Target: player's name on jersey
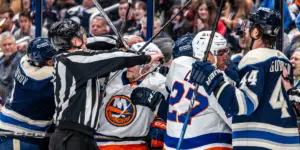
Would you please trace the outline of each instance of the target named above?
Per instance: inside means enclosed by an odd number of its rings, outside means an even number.
[[[270,72],[279,72],[280,70],[280,73],[283,69],[284,66],[287,70],[289,73],[291,70],[291,65],[288,64],[288,63],[281,60],[275,60],[273,61],[272,62],[272,63],[270,67]]]
[[[28,81],[28,77],[25,77],[21,72],[19,68],[19,66],[16,71],[15,76],[16,81],[17,81],[23,85]]]

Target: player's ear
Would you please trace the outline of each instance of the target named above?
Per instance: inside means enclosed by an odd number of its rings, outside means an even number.
[[[48,66],[53,66],[54,64],[52,60],[50,59],[48,60],[46,60],[45,64]]]
[[[256,27],[250,32],[252,33],[250,33],[252,38],[257,39],[259,39],[261,34],[260,35],[260,30]]]

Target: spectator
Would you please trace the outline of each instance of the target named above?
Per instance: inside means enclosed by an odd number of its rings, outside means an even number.
[[[242,20],[248,17],[248,16],[253,9],[253,7],[254,5],[252,0],[227,0],[226,4],[225,5],[224,16],[220,18],[226,25],[229,29],[236,29],[236,28],[241,21]]]
[[[8,31],[12,33],[13,34],[17,29],[12,20],[12,19],[14,15],[13,11],[9,8],[3,7],[5,8],[1,8],[0,11],[0,20],[5,19],[5,21],[3,25],[2,24],[3,28],[2,32],[4,32]]]
[[[43,9],[43,26],[48,29],[50,29],[51,25],[55,22],[59,21],[60,18],[59,13],[55,7],[53,6],[54,0],[44,0],[46,1],[46,5]]]
[[[6,8],[4,7],[9,8],[15,13],[13,14],[15,14],[21,11],[21,0],[9,0],[11,1],[4,0],[0,0],[0,8]],[[6,2],[10,2],[9,4]]]
[[[133,34],[137,32],[139,28],[138,29],[138,25],[134,18],[134,9],[132,6],[131,9],[129,11],[128,16],[127,18],[125,27],[124,32],[123,34],[128,35]],[[122,29],[121,28],[122,22],[125,20],[126,16],[126,12],[128,7],[128,3],[127,0],[120,0],[120,5],[118,10],[119,18],[119,19],[113,22],[113,23],[118,30]]]
[[[145,17],[147,12],[146,3],[142,1],[137,1],[134,5],[135,9],[134,10],[134,18],[137,23],[140,24],[141,21],[143,17]]]
[[[0,46],[3,52],[3,56],[0,59],[0,91],[4,92],[2,97],[4,102],[7,100],[8,100],[10,92],[11,92],[13,84],[13,80],[14,74],[18,66],[20,60],[23,55],[23,53],[18,52],[16,42],[14,36],[9,32],[5,32],[0,35]]]
[[[91,34],[96,35],[94,36],[98,36],[108,34],[109,30],[109,27],[108,27],[106,22],[104,18],[100,16],[96,16],[95,19],[94,17],[91,23]]]
[[[176,16],[176,17],[166,29],[166,32],[170,35],[171,35],[173,40],[176,40],[177,39],[176,34],[173,34],[174,32],[177,28],[181,28],[184,22],[183,13],[180,13],[180,14]],[[168,16],[168,20],[172,18],[173,16],[177,14],[180,9],[180,5],[176,5],[172,6],[169,12]]]
[[[32,19],[30,15],[30,12],[25,10],[20,13],[20,19],[19,21],[20,25],[20,29],[17,30],[14,34],[15,38],[18,40],[24,37],[28,36],[32,39],[35,38],[35,33],[36,29],[34,25],[32,25]],[[47,37],[48,31],[44,28],[42,28],[42,37]]]
[[[199,4],[197,14],[196,26],[196,31],[199,32],[205,30],[211,30],[213,26],[215,23],[217,13],[217,9],[216,7],[211,0],[199,0]],[[226,32],[226,27],[223,22],[219,20],[217,30],[220,34],[224,36]]]
[[[159,19],[155,17],[154,19],[153,30],[153,35],[154,35],[159,32],[159,31],[161,28],[161,23]],[[147,19],[145,16],[142,20],[142,26],[141,33],[140,33],[142,38],[145,39],[146,37],[147,23]],[[168,38],[166,37],[170,38],[169,37],[166,33],[162,32],[155,38]]]
[[[98,12],[97,8],[95,7],[93,2],[91,1],[93,0],[83,0],[81,4],[81,5],[76,6],[69,9],[66,14],[66,18],[72,19],[73,20],[79,23],[87,31],[89,31],[89,22],[90,16],[94,13]]]

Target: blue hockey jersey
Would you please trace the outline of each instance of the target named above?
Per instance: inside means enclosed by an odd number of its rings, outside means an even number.
[[[24,56],[21,60],[14,77],[14,85],[11,98],[5,104],[1,111],[0,116],[0,130],[12,131],[20,133],[26,133],[28,132],[37,134],[42,135],[48,130],[51,125],[55,107],[54,101],[54,97],[53,84],[51,83],[52,77],[52,67],[47,66],[40,68],[31,66],[28,62],[28,57]]]
[[[233,123],[232,127],[233,131],[232,135],[234,149],[250,150],[271,149],[300,149],[299,140],[299,135],[296,122],[296,117],[292,107],[288,99],[288,96],[282,83],[282,71],[285,66],[289,72],[291,69],[288,59],[280,52],[275,50],[264,48],[260,48],[251,51],[245,55],[239,64],[239,73],[241,80],[239,87],[237,88],[225,83],[220,88],[220,89],[216,95],[219,103],[228,114],[233,116]]]

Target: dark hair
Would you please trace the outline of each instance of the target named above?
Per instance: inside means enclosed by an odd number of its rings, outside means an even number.
[[[121,5],[129,2],[126,0],[120,0],[119,4]]]
[[[134,5],[138,4],[144,11],[147,11],[147,7],[145,2],[141,1],[136,1]]]
[[[22,16],[28,18],[31,22],[32,20],[32,19],[30,11],[26,10],[20,12],[20,18]]]
[[[10,20],[11,19],[12,19],[14,15],[14,13],[11,8],[3,7],[1,8],[0,9],[0,14],[9,13]]]
[[[197,14],[199,18],[198,10],[199,8],[202,4],[206,4],[207,6],[208,13],[209,15],[208,26],[211,27],[213,27],[211,26],[215,23],[215,19],[217,14],[216,15],[217,9],[217,8],[212,1],[213,0],[199,0],[199,4],[197,8]]]
[[[168,14],[168,18],[171,18],[174,10],[176,9],[180,10],[181,8],[181,6],[179,5],[174,5],[169,9]],[[177,16],[180,16],[180,21],[182,21],[183,17],[183,13],[182,12]]]

